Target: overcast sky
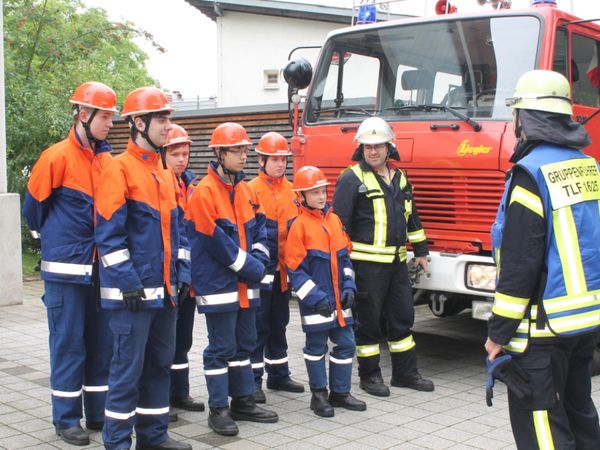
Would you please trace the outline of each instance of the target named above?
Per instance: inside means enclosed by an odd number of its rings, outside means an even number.
[[[204,98],[216,94],[216,24],[183,0],[83,0],[84,4],[105,9],[112,20],[128,20],[152,34],[157,42],[168,50],[163,55],[144,42],[139,42],[149,56],[147,66],[151,75],[160,81],[163,88],[170,90],[180,90],[185,98],[199,96]],[[558,0],[558,6],[585,18],[600,18],[600,0]],[[437,0],[398,0],[390,4],[393,12],[417,15],[431,14]],[[459,13],[492,8],[488,5],[481,8],[476,0],[450,0],[451,4],[458,7]],[[332,6],[352,8],[354,0],[304,0],[295,3],[323,4]],[[529,6],[530,0],[512,0],[513,9]],[[257,49],[259,55],[269,49]]]

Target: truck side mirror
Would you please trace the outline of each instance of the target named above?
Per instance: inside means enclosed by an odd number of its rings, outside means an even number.
[[[312,78],[312,65],[304,58],[299,58],[288,62],[288,63],[283,70],[283,75],[284,79],[291,89],[292,90],[300,90],[305,88],[309,85]]]

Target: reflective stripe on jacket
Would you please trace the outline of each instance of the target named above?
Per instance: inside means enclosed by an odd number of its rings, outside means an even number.
[[[159,153],[146,151],[130,140],[126,151],[113,159],[112,163],[105,169],[99,191],[96,238],[101,260],[100,269],[101,299],[103,307],[111,309],[123,308],[122,293],[144,288],[146,296],[143,303],[144,307],[163,308],[165,296],[174,295],[178,282],[190,283],[189,245],[184,233],[183,218],[179,211],[181,198],[174,173],[171,169],[163,169]],[[179,274],[176,268],[179,257]]]
[[[344,289],[356,290],[354,279],[354,273],[349,255],[352,247],[338,217],[327,204],[323,211],[302,207],[299,216],[293,221],[289,231],[285,249],[286,259],[291,284],[299,299],[302,327],[305,332],[323,330],[333,327],[336,320],[341,327],[353,324],[351,309],[341,310],[341,295]],[[329,317],[324,317],[316,312],[315,307],[323,300],[327,300],[334,309],[334,313]]]
[[[217,164],[211,161],[207,174],[196,187],[189,200],[186,213],[188,232],[191,241],[192,269],[192,286],[195,292],[199,311],[207,313],[213,312],[234,311],[240,308],[257,307],[260,301],[258,286],[265,273],[265,266],[269,259],[269,251],[267,246],[264,215],[256,198],[254,198],[248,186],[243,180],[243,172],[236,174],[233,185],[226,182],[217,171]]]
[[[289,222],[299,214],[299,204],[297,194],[292,191],[292,185],[285,177],[273,178],[267,175],[264,171],[260,171],[258,176],[252,180],[248,184],[253,193],[259,200],[265,214],[266,222],[267,241],[270,254],[270,259],[267,265],[267,274],[271,276],[266,279],[272,284],[273,274],[278,270],[281,277],[281,290],[284,292],[288,290],[287,271],[285,264],[284,249],[288,231]]]
[[[41,265],[41,278],[45,280],[88,284],[92,282],[91,276],[95,250],[94,231],[94,204],[102,170],[112,160],[109,152],[95,153],[90,149],[83,147],[77,137],[75,130],[71,128],[68,138],[46,149],[33,167],[23,207],[23,214],[33,236],[41,239],[42,258]]]

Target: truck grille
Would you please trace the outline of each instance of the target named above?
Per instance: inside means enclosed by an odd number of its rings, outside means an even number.
[[[495,219],[497,208],[503,192],[505,174],[500,171],[421,169],[408,169],[406,173],[410,182],[413,186],[415,199],[421,221],[425,230],[451,230],[459,232],[466,232],[489,233],[491,225]]]

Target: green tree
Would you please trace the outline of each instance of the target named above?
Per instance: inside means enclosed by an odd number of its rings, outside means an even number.
[[[78,0],[4,0],[5,66],[8,184],[9,191],[23,194],[30,169],[42,150],[65,137],[72,123],[71,109],[68,100],[77,85],[86,81],[100,81],[112,87],[116,91],[120,104],[129,91],[139,86],[156,84],[145,68],[146,55],[133,40],[140,36],[147,39],[162,51],[149,34],[136,28],[130,23],[112,23],[103,9],[87,8]]]

